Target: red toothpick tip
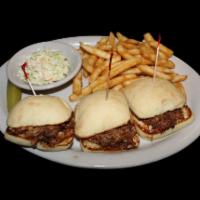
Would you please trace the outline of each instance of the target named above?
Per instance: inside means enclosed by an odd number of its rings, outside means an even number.
[[[28,79],[28,73],[26,71],[27,63],[26,62],[22,64],[21,67],[24,73],[24,75],[27,81]]]

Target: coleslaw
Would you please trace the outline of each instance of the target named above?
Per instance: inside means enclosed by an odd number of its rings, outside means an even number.
[[[43,85],[58,81],[64,78],[68,75],[69,71],[69,63],[66,57],[59,51],[47,49],[43,49],[36,52],[34,52],[28,57],[27,58],[25,62],[27,63],[26,72],[27,72],[29,77],[29,81],[33,84],[39,85]],[[17,74],[20,79],[26,82],[27,82],[26,77],[25,79],[24,74],[20,66]]]

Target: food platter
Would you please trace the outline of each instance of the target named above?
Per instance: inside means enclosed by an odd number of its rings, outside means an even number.
[[[198,123],[200,119],[200,105],[198,102],[200,98],[200,88],[196,87],[200,84],[200,78],[198,74],[188,65],[177,57],[173,56],[172,59],[176,66],[176,71],[182,74],[188,74],[188,79],[184,83],[185,89],[186,89],[188,105],[190,106],[194,113],[195,119],[192,124],[172,135],[164,139],[153,142],[145,141],[141,139],[141,143],[138,149],[125,152],[115,153],[90,153],[82,152],[79,146],[79,142],[75,140],[73,144],[72,148],[66,151],[58,152],[43,152],[38,150],[27,148],[23,148],[33,154],[34,154],[46,159],[56,162],[68,165],[73,166],[88,168],[120,168],[131,167],[145,164],[153,162],[167,157],[181,150],[190,144],[199,137],[200,133],[200,124]],[[0,100],[0,128],[1,132],[4,132],[6,128],[7,111],[6,106],[6,95],[7,81],[6,70],[7,62],[0,69],[0,89],[1,93]],[[55,41],[62,43],[66,43],[78,48],[80,41],[90,44],[95,44],[100,38],[100,36],[85,36],[81,37],[64,38]],[[71,103],[68,99],[72,89],[70,84],[56,90],[51,91],[45,94],[58,96],[62,98],[67,100],[74,109],[75,103]],[[31,94],[23,93],[23,97]]]

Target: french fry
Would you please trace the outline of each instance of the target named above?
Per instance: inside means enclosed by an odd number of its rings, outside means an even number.
[[[94,68],[97,68],[103,64],[104,64],[104,61],[106,61],[102,58],[98,58],[95,64]]]
[[[175,72],[173,70],[165,67],[157,66],[157,70],[161,72],[163,72],[167,74],[172,74]],[[154,67],[153,65],[152,67]]]
[[[108,85],[107,82],[105,82],[103,83],[98,85],[94,88],[93,88],[92,92],[95,92],[101,90],[107,89]]]
[[[143,72],[143,73],[147,75],[152,76],[154,75],[154,69],[152,67],[145,65],[141,65],[137,67]],[[163,79],[170,80],[173,78],[171,76],[162,72],[158,71],[156,71],[156,77],[162,78]]]
[[[80,71],[73,80],[72,89],[73,89],[73,93],[77,95],[80,95],[81,94],[82,86],[82,68]]]
[[[120,61],[121,61],[121,56],[119,54],[115,53],[113,53],[112,62],[112,64],[116,63]]]
[[[132,59],[134,56],[129,53],[123,46],[119,44],[117,47],[117,51],[121,56],[122,58],[127,59]]]
[[[147,47],[148,46],[142,45],[141,44],[140,50],[143,57],[152,61],[153,62],[155,62],[156,56],[153,50],[152,49]]]
[[[95,81],[99,76],[108,66],[108,62],[104,62],[103,64],[98,67],[97,66],[91,75],[90,74],[89,81],[91,82]]]
[[[110,76],[111,78],[118,75],[119,74],[135,66],[141,62],[141,59],[136,57],[133,58],[129,60],[121,61],[117,63],[116,62],[116,67],[114,67],[111,69]]]
[[[140,75],[142,72],[141,71],[137,66],[136,68],[132,68],[127,70],[122,73],[124,74],[133,74]]]
[[[158,60],[157,65],[159,66],[166,67],[171,69],[175,68],[175,64],[170,60]]]
[[[107,74],[100,76],[99,78],[90,84],[90,86],[92,89],[96,87],[96,86],[101,84],[105,82],[106,80],[107,82],[107,77],[108,79]]]
[[[134,39],[128,39],[124,42],[131,44],[140,44],[141,42]]]
[[[145,33],[144,36],[145,41],[149,42],[154,41],[155,41],[155,40],[151,34],[152,33]]]
[[[122,83],[122,84],[124,87],[129,85],[138,77],[135,77],[135,79],[127,80]]]
[[[159,59],[164,60],[168,60],[167,54],[166,56],[163,52],[160,51],[159,54]]]
[[[98,48],[101,50],[107,51],[111,51],[112,49],[112,45],[108,44],[101,44],[103,45],[99,45]]]
[[[108,40],[108,38],[109,37],[106,36],[102,37],[97,43],[97,47],[99,45],[106,44]]]
[[[93,92],[100,90],[107,89],[108,87],[111,88],[122,83],[127,80],[135,79],[137,76],[133,74],[126,74],[128,75],[123,75],[115,77],[107,82],[104,82],[100,84],[93,88]]]
[[[88,63],[88,58],[86,58],[84,59],[82,65],[83,63],[83,68],[90,74],[94,71],[93,66]]]
[[[184,75],[175,74],[172,79],[172,83],[173,81],[174,83],[183,81],[187,79],[187,77],[188,76]]]
[[[116,34],[119,41],[123,41],[122,42],[127,40],[128,38],[120,33],[121,32],[117,32]]]
[[[162,52],[169,57],[171,57],[173,55],[173,51],[167,47],[162,44],[160,44],[160,51]],[[151,41],[150,40],[149,45],[156,49],[158,44],[157,41]]]
[[[69,97],[69,100],[72,101],[76,101],[80,99],[82,97],[80,96],[75,94],[71,94]]]
[[[89,74],[84,68],[83,70],[83,77],[87,78],[89,75]]]
[[[113,90],[117,90],[117,91],[123,88],[123,86],[124,85],[120,84],[118,85],[117,85],[112,88]]]
[[[129,49],[127,50],[129,54],[130,53],[132,55],[139,55],[140,54],[140,50],[136,48],[132,48],[134,49]]]
[[[132,49],[137,47],[137,45],[136,44],[128,43],[125,41],[123,42],[121,41],[118,43],[127,49]]]
[[[82,73],[80,72],[73,80],[72,91],[74,92],[69,97],[70,101],[75,101],[80,99],[80,98],[98,90],[107,89],[107,88],[117,90],[119,90],[128,85],[132,83],[135,79],[147,76],[153,77],[156,57],[156,52],[158,43],[157,42],[150,33],[144,33],[144,40],[141,42],[134,39],[130,39],[119,32],[115,36],[111,31],[108,36],[101,37],[95,46],[93,46],[86,44],[80,43],[80,48],[77,50],[80,52],[82,59]],[[167,47],[161,44],[157,64],[156,77],[168,80],[172,82],[176,86],[182,85],[181,82],[187,79],[187,75],[182,75],[174,73],[175,64],[169,58],[173,55],[173,51]],[[88,84],[83,89],[82,84],[82,77],[88,79]],[[108,77],[109,71],[109,65],[111,53],[113,53],[111,66],[110,77]]]
[[[83,96],[87,96],[88,95],[92,92],[92,88],[89,86],[91,85],[87,86],[83,88],[82,87],[81,95]]]
[[[101,58],[108,59],[110,58],[110,53],[107,52],[99,49],[95,47],[92,47],[92,46],[81,43],[80,42],[80,47],[84,50],[89,53],[97,56]]]
[[[114,32],[110,32],[108,39],[109,43],[110,44],[112,48],[110,49],[114,50],[115,48],[115,41],[116,39],[114,34],[112,33]]]
[[[98,58],[94,55],[90,55],[90,57],[88,59],[88,63],[93,69],[93,67],[95,64]]]

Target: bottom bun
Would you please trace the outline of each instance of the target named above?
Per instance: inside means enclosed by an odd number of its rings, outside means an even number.
[[[71,138],[68,138],[61,143],[57,145],[54,147],[50,147],[44,143],[39,142],[36,147],[38,149],[44,151],[62,151],[66,150],[71,147],[73,139],[73,137],[69,137]]]
[[[104,149],[99,145],[95,143],[93,143],[87,140],[82,140],[84,141],[80,141],[80,144],[82,151],[87,152],[100,152],[98,153],[105,152],[119,152],[126,151],[134,149],[134,148],[126,149],[116,149],[118,148],[112,149],[113,148],[108,149]],[[133,140],[136,145],[135,147],[136,149],[138,147],[140,142],[138,134],[137,136],[136,134],[133,138]]]
[[[31,147],[32,146],[31,141],[26,139],[14,136],[7,133],[5,133],[4,138],[9,141],[13,143],[21,145],[27,147]]]
[[[36,148],[43,151],[62,151],[67,149],[72,145],[73,137],[69,137],[71,138],[68,138],[59,144],[54,147],[50,147],[44,143],[39,142],[38,144],[37,142]],[[7,133],[6,132],[4,136],[5,138],[5,139],[13,143],[26,147],[33,147],[33,146],[30,140],[29,140],[15,136],[11,135]]]
[[[135,124],[137,132],[141,137],[147,140],[151,140],[151,141],[153,140],[160,139],[169,135],[183,128],[192,122],[194,118],[193,115],[193,113],[190,118],[178,124],[173,128],[171,128],[161,133],[155,134],[148,134],[141,130],[139,126],[136,125],[138,124]]]

